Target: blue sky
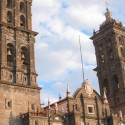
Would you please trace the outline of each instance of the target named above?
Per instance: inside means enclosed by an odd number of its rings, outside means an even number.
[[[79,34],[81,39],[83,59],[84,63],[84,67],[85,79],[89,79],[94,89],[99,92],[98,81],[96,74],[93,70],[96,66],[96,60],[94,48],[92,42],[89,38],[93,35],[93,29],[98,30],[100,25],[105,19],[104,14],[106,10],[105,0],[88,0],[90,1],[82,0],[33,0],[32,8],[33,30],[39,32],[38,36],[36,36],[35,50],[36,66],[36,70],[38,74],[38,78],[37,78],[39,86],[44,87],[41,91],[41,103],[47,103],[48,97],[49,97],[51,102],[58,100],[59,92],[63,98],[66,96],[66,91],[67,83],[70,87],[71,93],[73,94],[77,88],[81,87],[83,81],[82,76],[79,46]],[[112,12],[113,18],[123,22],[125,25],[125,0],[110,0],[109,10]]]

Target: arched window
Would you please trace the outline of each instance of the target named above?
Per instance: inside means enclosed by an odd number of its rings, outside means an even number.
[[[20,17],[20,25],[21,27],[25,27],[25,18],[22,14]]]
[[[12,0],[7,0],[7,7],[12,8]]]
[[[22,63],[21,61],[22,65],[22,69],[24,70],[27,70],[28,66],[28,49],[26,47],[22,47],[21,50],[21,59]]]
[[[105,62],[105,58],[103,53],[100,55],[101,63],[104,63]]]
[[[25,6],[24,2],[20,2],[20,10],[21,12],[25,12]]]
[[[109,87],[109,83],[107,79],[104,79],[102,84],[103,90],[104,92],[105,90],[106,95],[109,96],[110,92]]]
[[[109,54],[109,58],[111,58],[112,60],[113,56],[113,51],[114,50],[110,49]]]
[[[9,11],[7,13],[7,22],[12,23],[12,13],[13,12]]]
[[[113,93],[116,92],[116,91],[119,87],[118,79],[117,75],[113,75],[112,78],[112,87]]]
[[[13,44],[9,43],[7,45],[7,63],[8,67],[13,67],[14,65],[14,48]]]

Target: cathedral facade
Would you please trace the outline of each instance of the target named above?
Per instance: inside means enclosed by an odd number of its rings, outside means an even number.
[[[125,125],[125,117],[124,119],[125,111],[125,67],[125,50],[124,52],[125,44],[125,28],[122,23],[112,18],[111,12],[107,8],[107,12],[105,13],[106,19],[101,25],[99,31],[94,31],[91,38],[95,47],[97,62],[97,66],[94,70],[96,71],[98,76],[101,95],[100,95],[92,88],[91,83],[87,80],[84,81],[81,87],[76,90],[72,96],[67,86],[67,93],[64,99],[59,98],[59,100],[51,105],[48,99],[48,105],[44,106],[40,104],[40,92],[41,88],[37,84],[36,78],[37,74],[35,70],[34,49],[35,37],[37,34],[37,32],[32,31],[31,8],[32,4],[32,0],[1,0],[0,3],[0,125]]]

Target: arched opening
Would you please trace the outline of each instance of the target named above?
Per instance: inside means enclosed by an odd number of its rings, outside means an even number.
[[[25,27],[25,18],[22,14],[20,17],[20,25],[21,27]]]
[[[12,13],[13,12],[9,11],[7,13],[7,22],[12,23]]]
[[[25,6],[24,2],[20,2],[20,10],[21,12],[25,12]]]
[[[21,54],[22,68],[23,70],[27,70],[28,68],[28,49],[26,47],[22,47],[21,50]]]
[[[7,45],[7,66],[9,67],[13,67],[14,65],[14,48],[13,44],[9,43]]]
[[[7,0],[7,7],[12,8],[12,0]]]
[[[22,70],[24,74],[22,76],[22,81],[25,85],[28,84],[28,78],[29,80],[28,73],[29,60],[28,53],[28,49],[24,46],[22,47],[21,48],[21,70]]]
[[[108,97],[110,93],[109,84],[109,83],[107,79],[104,79],[102,84],[103,90],[103,92],[104,90],[106,94]]]
[[[119,88],[119,84],[117,75],[113,75],[112,78],[112,92],[115,93]]]

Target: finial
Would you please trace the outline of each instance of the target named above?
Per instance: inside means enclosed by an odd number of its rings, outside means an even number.
[[[106,21],[111,21],[112,19],[112,15],[110,11],[109,10],[109,5],[108,0],[106,0],[106,8],[107,12],[105,13]]]
[[[109,11],[109,10],[108,7],[109,9],[109,4],[108,0],[106,0],[106,10]]]
[[[70,93],[69,85],[67,85],[67,93]]]
[[[67,84],[67,97],[72,97],[72,96],[70,92],[69,86]]]
[[[107,95],[106,97],[105,89],[104,92],[103,99],[104,103],[108,104]]]

